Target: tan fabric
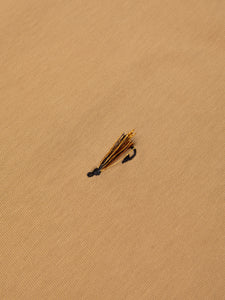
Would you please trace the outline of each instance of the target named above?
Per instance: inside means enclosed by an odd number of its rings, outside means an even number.
[[[205,299],[224,299],[224,212],[223,208],[224,190],[223,168],[224,164],[224,67],[224,1],[216,0],[178,0],[164,1],[152,0],[130,1],[64,0],[26,1],[1,0],[0,5],[0,98],[0,231],[0,299],[86,299],[90,300],[127,299]],[[120,134],[136,128],[137,157],[125,165],[119,164],[98,177],[88,178],[85,174],[96,166]]]

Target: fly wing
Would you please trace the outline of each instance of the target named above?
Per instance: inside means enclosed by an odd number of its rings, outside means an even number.
[[[101,169],[104,169],[109,166],[117,160],[117,158],[118,158],[130,148],[132,147],[134,143],[132,139],[130,139],[128,135],[125,135],[125,136],[120,143],[114,150],[110,155],[108,155],[107,159],[104,160],[101,165]]]
[[[100,166],[103,165],[112,154],[119,146],[121,143],[121,142],[124,138],[126,136],[125,133],[122,133],[122,134],[116,141],[112,147],[104,157],[101,161],[100,164]]]

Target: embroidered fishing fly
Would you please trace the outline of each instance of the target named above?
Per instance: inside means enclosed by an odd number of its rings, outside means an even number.
[[[120,162],[124,163],[132,159],[136,156],[136,148],[134,147],[135,143],[133,138],[135,134],[134,128],[133,130],[126,134],[124,133],[118,138],[112,147],[101,161],[98,167],[93,170],[92,172],[88,172],[87,175],[89,177],[100,175],[102,171],[106,170],[107,168],[112,166]],[[130,150],[126,156],[124,157],[128,150]],[[132,155],[130,155],[131,150],[132,151],[133,151]]]

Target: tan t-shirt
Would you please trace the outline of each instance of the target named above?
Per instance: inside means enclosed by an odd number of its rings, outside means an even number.
[[[0,5],[0,299],[13,300],[17,299],[134,300],[187,300],[224,300],[224,209],[224,171],[224,32],[225,8],[224,1],[216,0],[183,1],[129,0],[102,1],[96,0],[57,0],[53,1],[1,0]],[[87,178],[87,172],[95,168],[122,131],[128,132],[134,128],[136,132],[137,155],[132,161],[110,168],[99,176]]]

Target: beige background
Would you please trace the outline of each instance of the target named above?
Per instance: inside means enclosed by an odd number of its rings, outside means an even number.
[[[223,167],[224,155],[223,147],[224,89],[224,30],[225,8],[224,1],[216,0],[167,1],[149,0],[134,1],[64,0],[29,1],[1,0],[0,5],[0,212],[0,299],[117,299],[217,299],[224,299],[224,244],[223,237],[224,213],[223,209],[224,189]],[[120,133],[134,128],[137,132],[137,157],[131,162],[113,167],[99,177],[87,178],[86,173],[95,167]]]

